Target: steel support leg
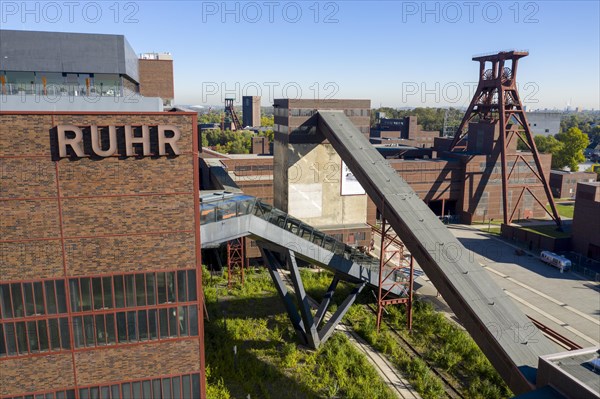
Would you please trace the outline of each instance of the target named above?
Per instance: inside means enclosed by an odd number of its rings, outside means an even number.
[[[322,321],[328,308],[338,284],[339,280],[338,276],[334,276],[332,281],[318,309],[315,316],[315,325],[318,328]]]
[[[304,345],[308,344],[307,334],[302,320],[295,306],[292,295],[290,294],[280,276],[278,270],[279,263],[276,258],[270,250],[266,249],[259,245],[259,248],[268,270],[275,285],[279,295],[283,302],[291,322],[300,340]]]
[[[366,286],[366,282],[362,282],[357,285],[354,289],[348,296],[336,311],[331,318],[319,333],[319,337],[321,342],[325,342],[330,336],[334,332],[335,328],[349,309],[365,286]]]
[[[317,348],[320,343],[319,337],[310,306],[300,275],[294,252],[290,250],[287,250],[286,258],[297,299],[298,305],[305,329],[306,337],[308,341],[308,345],[311,347]]]

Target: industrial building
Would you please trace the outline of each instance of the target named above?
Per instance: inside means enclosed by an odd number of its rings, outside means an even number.
[[[3,206],[0,241],[3,257],[0,272],[0,395],[2,399],[44,395],[44,399],[139,398],[205,398],[204,330],[201,251],[250,236],[275,282],[300,341],[314,348],[327,339],[364,286],[381,284],[379,260],[356,249],[370,244],[371,226],[378,216],[390,223],[464,325],[514,392],[521,393],[549,383],[535,378],[540,356],[553,353],[555,346],[542,336],[523,342],[494,332],[490,325],[526,325],[529,321],[471,257],[451,259],[439,255],[440,245],[465,250],[436,217],[453,213],[468,222],[506,216],[501,197],[525,217],[539,215],[532,197],[544,193],[534,169],[534,154],[516,151],[516,141],[505,144],[505,131],[486,119],[470,122],[464,152],[450,151],[448,140],[436,137],[432,148],[372,146],[369,142],[370,100],[275,100],[275,139],[272,156],[247,155],[227,156],[199,148],[200,139],[196,112],[147,112],[157,103],[162,108],[170,87],[158,85],[145,93],[163,94],[129,112],[84,110],[84,101],[66,111],[50,111],[48,101],[38,106],[43,110],[4,110],[0,114],[0,166],[5,173],[0,194]],[[333,317],[324,322],[329,301],[324,299],[316,316],[310,312],[299,275],[297,259],[332,270],[331,296],[340,279],[355,286]],[[124,37],[100,38],[99,51],[116,46],[118,64],[106,66],[115,83],[113,93],[143,93],[142,82]],[[98,66],[90,65],[82,84],[72,85],[73,98],[93,93]],[[294,280],[300,311],[296,311],[277,272],[284,262]],[[47,72],[31,63],[31,95],[49,90]],[[3,70],[2,90],[13,91],[28,84],[9,68]],[[205,194],[201,197],[201,188],[235,191],[246,195]],[[92,41],[94,37],[59,37],[55,40]],[[551,156],[540,156],[546,172]],[[404,295],[397,285],[389,290],[398,296]],[[57,82],[58,89],[71,90],[68,84]],[[102,84],[98,98],[109,97]],[[563,370],[560,375],[581,371]]]
[[[575,251],[589,258],[600,261],[600,182],[577,183],[577,190],[572,227],[572,246]]]
[[[552,136],[558,134],[560,131],[560,124],[562,116],[562,112],[554,111],[530,111],[526,113],[529,127],[534,135]]]
[[[242,96],[242,124],[244,128],[249,127],[261,127],[261,96]]]
[[[373,144],[394,145],[401,145],[425,148],[433,147],[435,137],[440,137],[440,131],[424,131],[420,125],[418,125],[416,116],[409,116],[401,119],[395,119],[381,118],[377,120],[375,126],[371,129],[370,136],[370,140]]]
[[[4,112],[0,112],[0,162],[3,173],[1,197],[2,202],[0,292],[0,398],[10,398],[36,394],[54,398],[106,398],[105,392],[120,392],[123,397],[157,397],[173,393],[174,397],[199,398],[204,388],[204,362],[199,213],[199,178],[197,117],[195,113]]]
[[[173,61],[160,54],[143,54],[140,60],[124,36],[117,35],[49,32],[6,30],[0,30],[0,57],[1,109],[5,111],[42,111],[50,109],[64,111],[97,111],[116,112],[163,111],[165,105],[170,105],[174,96],[173,89]]]
[[[596,172],[575,172],[556,170],[551,170],[549,183],[554,197],[557,198],[575,198],[578,183],[583,182],[595,182],[597,177]]]
[[[138,61],[140,81],[140,95],[146,97],[160,97],[163,101],[163,106],[168,107],[173,106],[174,92],[173,61],[173,56],[169,53],[142,53]]]

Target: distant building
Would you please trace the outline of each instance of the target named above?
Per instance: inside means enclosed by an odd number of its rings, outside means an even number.
[[[261,96],[243,96],[242,101],[242,123],[243,127],[261,127]]]
[[[252,137],[251,148],[251,153],[259,155],[272,155],[273,151],[272,147],[273,143],[269,142],[268,138],[264,136],[258,136]]]
[[[392,145],[397,144],[405,145],[423,148],[429,148],[433,146],[435,138],[440,136],[440,131],[423,131],[421,125],[418,125],[416,116],[410,116],[398,119],[386,119],[384,113],[378,113],[383,115],[382,119],[378,119],[378,123],[371,129],[370,138],[371,143],[376,144],[388,144]]]
[[[151,59],[140,60],[124,36],[120,35],[1,30],[0,51],[0,108],[4,111],[93,111],[114,112],[163,111],[165,100],[168,104],[173,98],[173,84],[172,61]]]
[[[146,53],[140,55],[139,63],[140,93],[142,96],[155,97],[159,97],[163,99],[163,105],[167,107],[173,105],[174,93],[173,59],[171,53]]]
[[[526,112],[526,116],[530,129],[534,135],[539,135],[548,136],[558,134],[560,130],[560,125],[562,114],[561,112],[541,111],[535,112]]]
[[[595,182],[597,177],[596,173],[592,172],[571,172],[567,171],[551,170],[550,175],[549,183],[552,193],[555,198],[574,198],[576,194],[576,187],[579,182]]]
[[[572,228],[572,248],[583,255],[596,260],[600,260],[600,182],[593,182],[589,183],[577,183],[577,191]]]

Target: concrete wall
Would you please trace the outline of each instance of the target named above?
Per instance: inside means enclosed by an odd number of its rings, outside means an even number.
[[[325,226],[364,223],[366,219],[367,199],[366,194],[358,195],[342,195],[342,160],[330,144],[321,144],[316,146],[309,144],[294,144],[293,149],[298,156],[291,157],[289,162],[287,195],[288,199],[288,213],[316,227]]]
[[[367,195],[342,196],[342,160],[318,131],[314,114],[319,109],[333,109],[344,110],[356,126],[368,137],[370,118],[370,100],[309,100],[275,99],[274,180],[274,205],[279,208],[317,227],[346,224],[365,223],[367,215]]]

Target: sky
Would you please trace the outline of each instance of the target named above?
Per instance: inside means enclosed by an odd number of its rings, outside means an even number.
[[[520,61],[517,80],[521,97],[528,109],[563,109],[568,105],[572,108],[600,110],[600,1],[275,1],[71,1],[29,2],[0,0],[0,28],[6,29],[117,34],[123,34],[136,52],[170,52],[174,60],[175,103],[191,105],[221,105],[226,96],[241,100],[241,95],[262,95],[262,105],[271,105],[274,98],[352,98],[371,99],[373,107],[468,106],[477,82],[478,64],[470,59],[476,55],[510,49],[528,50],[530,55]]]

